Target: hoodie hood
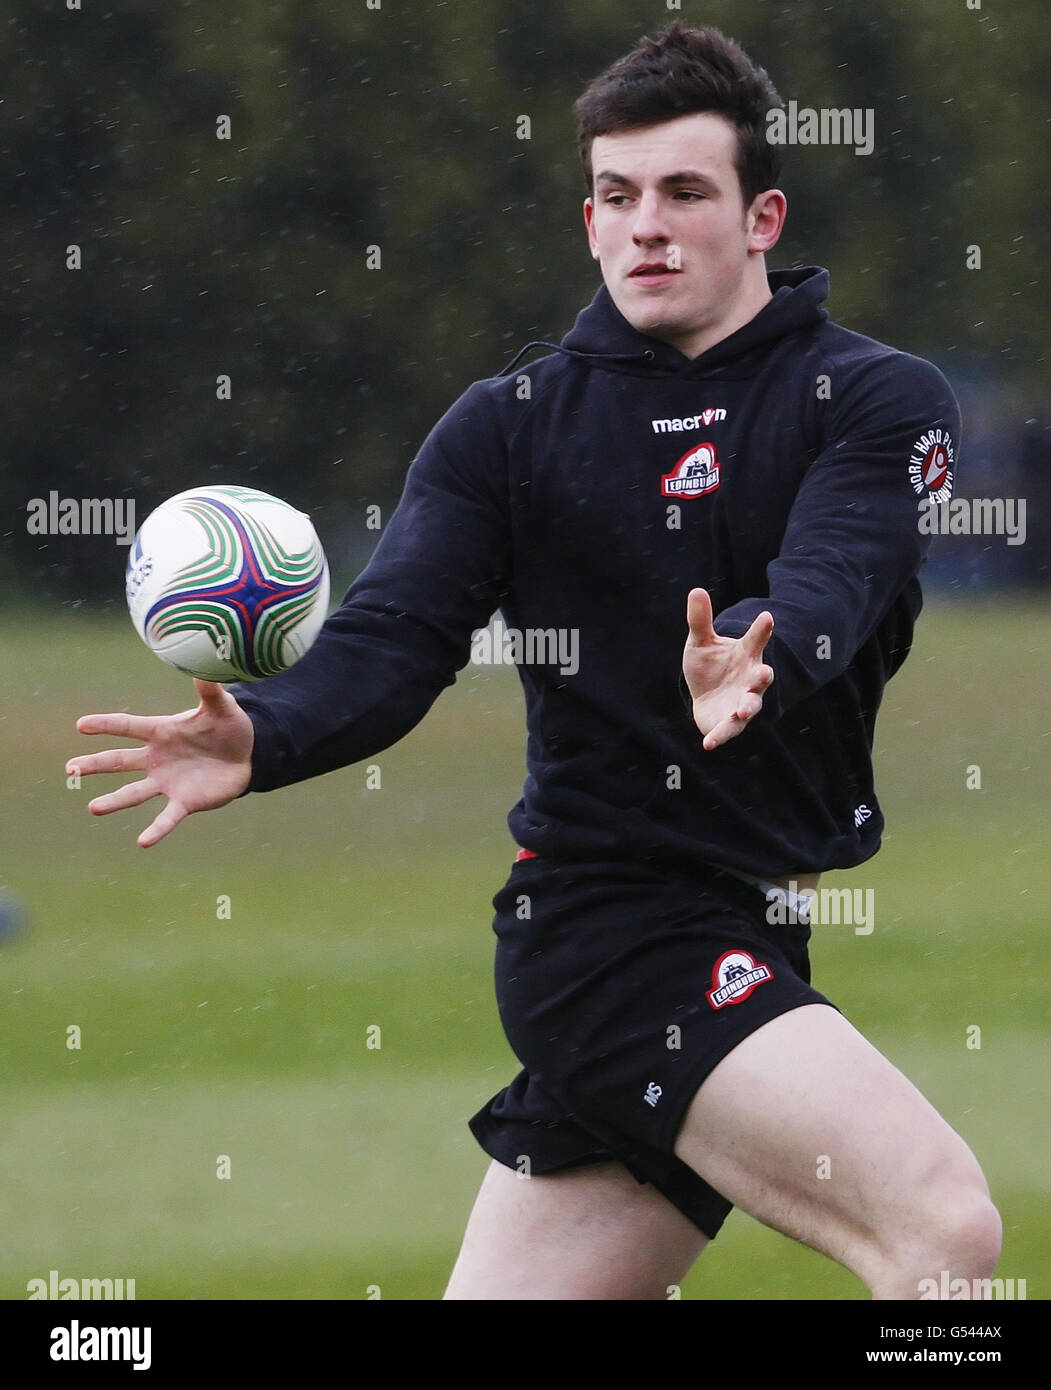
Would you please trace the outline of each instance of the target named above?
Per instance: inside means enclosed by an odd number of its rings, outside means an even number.
[[[528,350],[541,345],[608,370],[650,377],[678,377],[692,379],[710,376],[747,374],[751,355],[774,340],[820,323],[828,317],[822,305],[829,292],[829,273],[819,266],[773,271],[767,275],[772,297],[752,320],[692,360],[670,344],[637,331],[618,310],[605,284],[601,285],[590,304],[579,313],[573,327],[558,344],[538,341],[526,345],[499,375],[509,373]]]

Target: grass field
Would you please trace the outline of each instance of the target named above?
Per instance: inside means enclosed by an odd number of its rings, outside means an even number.
[[[0,1130],[0,1298],[22,1299],[36,1276],[135,1278],[138,1298],[364,1298],[377,1285],[384,1299],[438,1299],[486,1161],[464,1121],[518,1070],[500,1030],[492,993],[491,899],[514,853],[503,820],[522,783],[522,701],[513,671],[467,669],[412,735],[379,757],[383,790],[366,791],[363,765],[191,819],[153,851],[139,851],[134,840],[160,803],[96,821],[84,805],[117,780],[96,778],[67,789],[65,758],[108,745],[74,733],[77,714],[114,709],[166,713],[192,704],[192,686],[142,649],[125,617],[83,617],[73,610],[4,623],[0,710],[3,763],[0,892],[24,906],[24,929],[0,943],[0,1046],[5,1110]],[[888,689],[880,724],[879,786],[890,829],[875,861],[826,882],[875,889],[876,931],[815,927],[815,982],[931,1099],[979,1154],[1006,1222],[1002,1276],[1026,1279],[1029,1298],[1046,1298],[1051,1281],[1051,1205],[1048,1201],[1048,959],[1051,611],[1045,601],[929,604],[910,661]],[[736,1213],[683,1286],[683,1298],[862,1299],[864,1286],[836,1266]],[[230,1180],[216,1178],[218,1156],[229,1156]],[[82,1030],[79,1051],[65,1045],[72,1025]],[[980,767],[981,789],[965,787],[971,766]],[[970,1026],[981,1028],[981,1049],[966,1046]],[[372,1025],[381,1028],[381,1048],[365,1045]]]

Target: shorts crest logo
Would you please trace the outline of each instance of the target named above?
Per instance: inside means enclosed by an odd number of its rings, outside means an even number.
[[[909,476],[915,491],[920,496],[926,495],[939,502],[948,501],[952,494],[955,453],[952,439],[948,431],[940,427],[935,427],[923,434],[913,445],[909,465]]]
[[[715,964],[713,971],[712,988],[707,994],[708,1001],[715,1010],[728,1004],[741,1002],[749,997],[755,988],[761,984],[774,978],[772,970],[765,964],[757,962],[749,952],[737,949],[724,953]]]
[[[714,445],[706,442],[696,446],[681,457],[670,472],[662,476],[662,496],[675,498],[689,498],[705,495],[716,490],[720,482],[720,466]]]

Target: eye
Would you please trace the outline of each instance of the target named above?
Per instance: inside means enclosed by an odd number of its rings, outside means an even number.
[[[606,197],[605,202],[609,205],[619,206],[622,204],[617,200],[627,200],[627,195],[621,194],[611,194]]]
[[[693,199],[703,200],[705,196],[704,194],[694,191],[688,190],[678,190],[675,196]]]

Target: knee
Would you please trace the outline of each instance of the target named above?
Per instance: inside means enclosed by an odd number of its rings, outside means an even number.
[[[927,1188],[884,1266],[872,1289],[876,1298],[915,1299],[924,1296],[946,1297],[943,1291],[953,1279],[984,1280],[992,1276],[999,1260],[1002,1242],[1002,1221],[980,1174],[976,1177],[946,1177]]]

